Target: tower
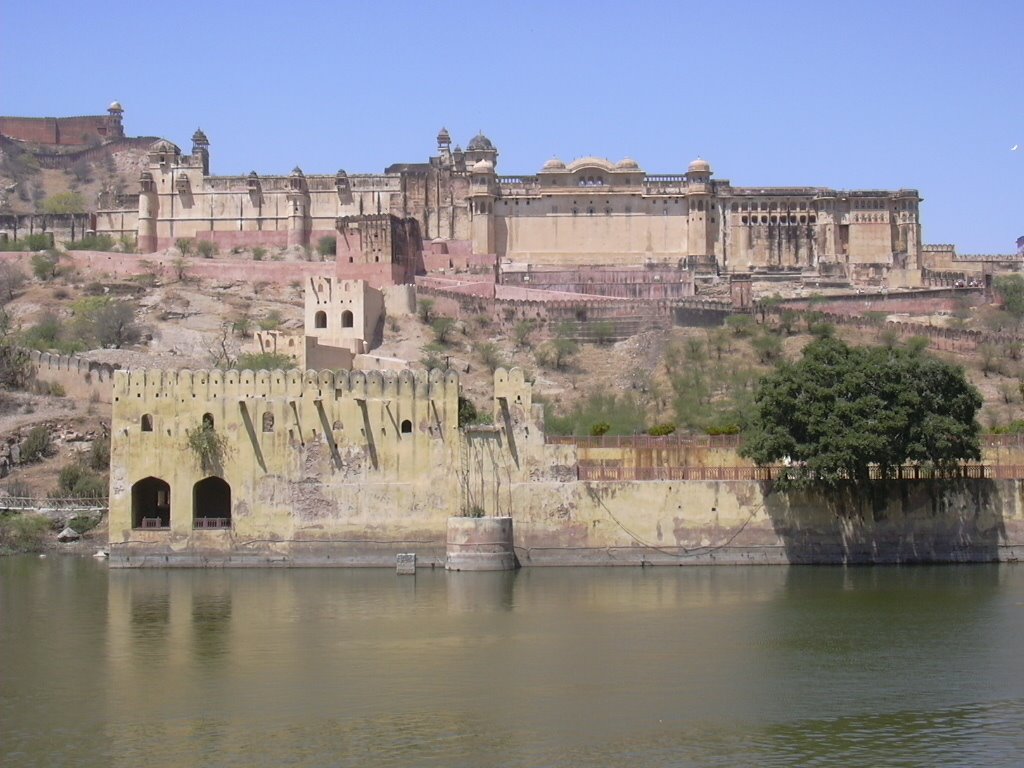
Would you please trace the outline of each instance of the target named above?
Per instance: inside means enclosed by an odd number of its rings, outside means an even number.
[[[204,176],[209,176],[209,140],[203,131],[198,127],[192,137],[193,146],[192,147],[192,153],[193,159],[201,161]]]
[[[118,101],[112,101],[107,110],[109,116],[107,122],[108,122],[107,139],[124,138],[123,121],[123,108]]]
[[[686,175],[687,185],[686,199],[688,204],[687,251],[690,259],[703,259],[714,254],[714,228],[711,223],[713,212],[713,203],[710,179],[712,172],[709,163],[700,157],[689,164]]]
[[[473,252],[479,254],[490,254],[495,252],[495,245],[493,208],[497,190],[496,176],[493,163],[486,159],[480,159],[471,168],[471,183],[469,195]]]
[[[287,241],[289,246],[297,245],[305,247],[309,245],[309,228],[307,224],[309,212],[309,197],[306,179],[302,170],[296,165],[288,179],[288,191],[287,195],[289,210]]]

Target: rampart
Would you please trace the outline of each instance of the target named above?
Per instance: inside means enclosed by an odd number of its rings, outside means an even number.
[[[970,466],[940,475],[922,468],[902,468],[899,480],[877,480],[864,487],[812,493],[775,491],[773,481],[786,468],[758,468],[736,460],[736,438],[543,438],[543,419],[520,370],[495,372],[492,426],[457,427],[458,378],[454,373],[204,372],[115,372],[110,513],[110,560],[114,567],[366,565],[393,566],[397,552],[416,552],[421,565],[441,565],[448,516],[481,514],[512,519],[516,558],[523,566],[818,562],[825,563],[992,561],[1018,558],[1024,551],[1024,522],[1019,479],[1023,467]],[[227,441],[217,465],[203,467],[189,443],[204,424]],[[1005,459],[1016,457],[1020,446],[1004,440],[996,447]]]
[[[91,361],[76,355],[61,355],[29,350],[34,370],[35,381],[59,385],[66,396],[82,401],[93,401],[111,404],[112,381],[115,371],[121,366]]]
[[[0,238],[15,242],[23,240],[28,236],[46,233],[50,235],[53,243],[63,243],[81,238],[90,230],[95,229],[95,217],[89,214],[0,214]]]

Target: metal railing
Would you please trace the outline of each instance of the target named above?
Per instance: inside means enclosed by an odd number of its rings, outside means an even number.
[[[16,496],[1,496],[0,501],[0,510],[10,511],[49,512],[105,512],[108,508],[108,499],[104,497],[38,497]]]

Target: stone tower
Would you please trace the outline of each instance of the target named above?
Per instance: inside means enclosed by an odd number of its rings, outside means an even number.
[[[490,254],[495,253],[494,203],[497,195],[497,180],[493,162],[487,159],[480,159],[471,167],[471,185],[469,195],[473,252],[480,254]]]
[[[701,158],[696,158],[689,166],[686,174],[688,211],[688,235],[687,252],[690,257],[703,258],[714,254],[714,227],[711,222],[713,214],[713,199],[710,178],[712,171],[709,163]]]
[[[194,161],[200,161],[201,164],[204,177],[209,175],[209,141],[205,133],[198,127],[192,137],[192,156]]]

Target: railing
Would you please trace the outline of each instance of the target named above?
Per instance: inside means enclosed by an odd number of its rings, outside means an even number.
[[[143,529],[169,529],[169,525],[165,525],[161,518],[143,517],[140,522],[139,527]]]
[[[738,448],[742,438],[738,435],[673,435],[658,437],[646,435],[636,435],[614,436],[610,435],[594,436],[579,436],[547,435],[546,443],[561,445],[575,445],[582,448],[620,448],[643,449],[663,449],[679,447],[710,448]]]
[[[194,519],[193,526],[194,529],[226,529],[231,527],[231,519],[228,517],[199,517]]]
[[[108,499],[104,497],[55,497],[49,498],[18,496],[5,496],[0,498],[0,510],[14,511],[47,512],[59,511],[64,512],[101,512],[108,510]]]
[[[776,481],[784,476],[797,477],[802,470],[798,467],[775,466],[711,467],[628,467],[581,463],[578,467],[578,479],[584,481],[630,482],[635,481]],[[987,479],[1024,479],[1024,465],[985,465],[970,464],[944,468],[910,465],[890,468],[889,472],[882,472],[880,467],[871,467],[868,479],[875,480]]]

